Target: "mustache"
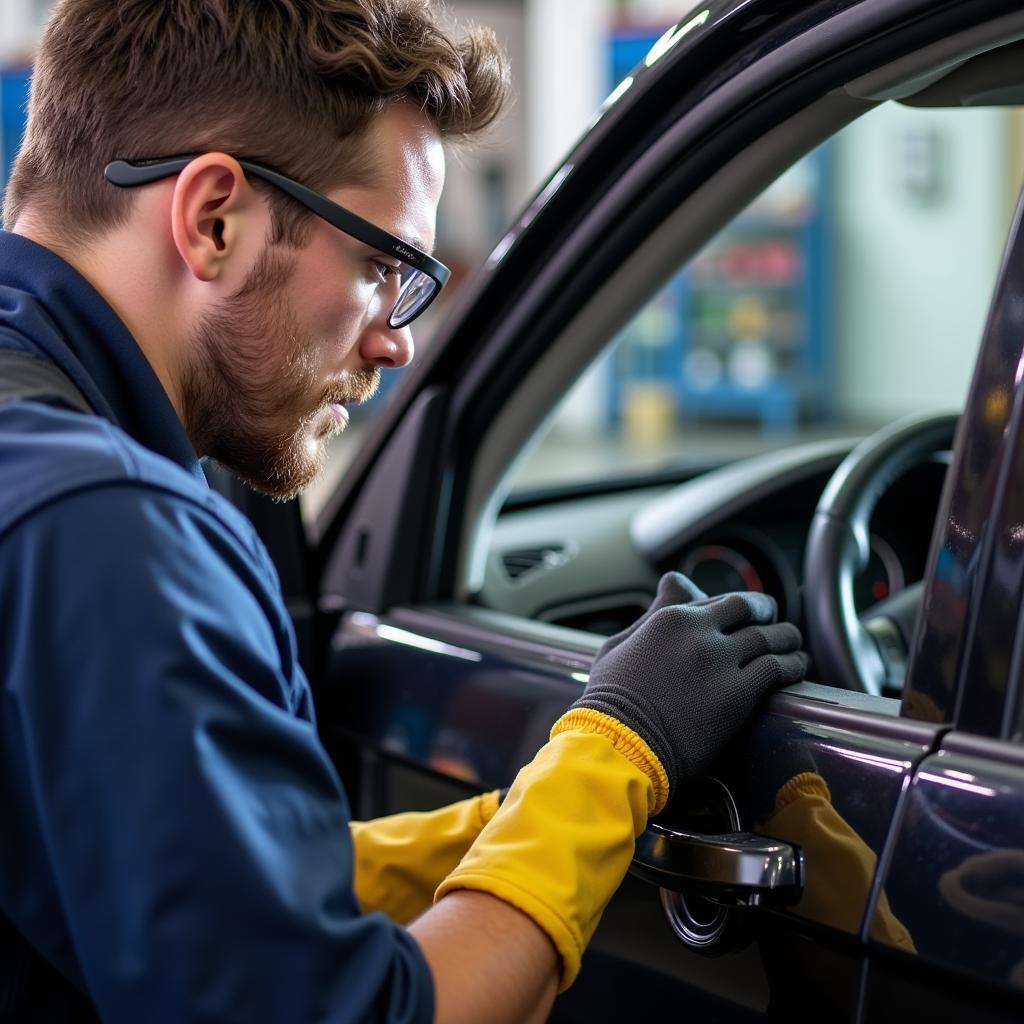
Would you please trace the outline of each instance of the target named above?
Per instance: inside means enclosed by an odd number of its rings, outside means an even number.
[[[332,381],[325,387],[321,397],[321,406],[326,406],[331,404],[348,405],[362,404],[372,399],[379,389],[381,380],[381,370],[367,367],[347,373],[344,377]]]

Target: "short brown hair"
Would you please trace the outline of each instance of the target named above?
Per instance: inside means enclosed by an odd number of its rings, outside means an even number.
[[[8,183],[3,214],[8,227],[28,205],[40,209],[49,222],[60,227],[64,243],[79,243],[125,222],[134,194],[105,182],[102,169],[109,161],[218,150],[269,164],[318,190],[364,181],[370,172],[364,147],[354,144],[387,104],[400,99],[416,102],[445,138],[464,139],[492,123],[506,99],[507,62],[492,33],[477,28],[458,41],[439,26],[429,0],[60,0],[47,26],[34,66],[25,139]],[[277,237],[297,242],[304,216],[284,196],[271,195]]]

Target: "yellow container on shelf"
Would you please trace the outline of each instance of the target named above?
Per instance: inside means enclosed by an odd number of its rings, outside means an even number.
[[[623,396],[621,411],[623,436],[627,443],[636,447],[649,447],[662,444],[672,438],[676,425],[676,409],[675,398],[670,388],[654,382],[631,382]]]

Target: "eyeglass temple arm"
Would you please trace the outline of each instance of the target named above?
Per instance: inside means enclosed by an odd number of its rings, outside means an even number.
[[[390,252],[434,278],[440,288],[444,286],[450,276],[450,269],[424,252],[393,237],[357,215],[334,204],[318,194],[271,169],[242,158],[239,163],[243,170],[267,181],[332,223],[344,220],[337,225],[343,230],[348,230],[384,251]],[[134,187],[152,183],[181,172],[197,155],[193,154],[159,160],[132,162],[125,160],[115,160],[105,166],[104,175],[112,184],[122,187]]]
[[[136,163],[123,160],[116,160],[107,164],[104,170],[104,177],[111,183],[120,187],[133,187],[148,184],[179,173],[196,157],[193,156],[184,156],[171,159]]]

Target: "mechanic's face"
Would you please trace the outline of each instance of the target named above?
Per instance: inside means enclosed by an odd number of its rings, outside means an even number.
[[[413,345],[410,329],[392,330],[387,323],[397,291],[391,269],[396,261],[315,217],[310,244],[301,250],[268,244],[240,290],[220,308],[202,318],[194,331],[191,362],[184,389],[187,426],[198,450],[221,461],[257,489],[280,499],[294,496],[316,476],[324,464],[326,441],[343,430],[349,418],[345,406],[369,400],[378,387],[381,368],[399,368],[411,362]],[[444,157],[439,135],[415,108],[398,104],[379,117],[366,141],[378,151],[379,181],[371,187],[339,188],[328,193],[330,198],[382,228],[428,251],[433,246],[436,213],[444,178]]]

